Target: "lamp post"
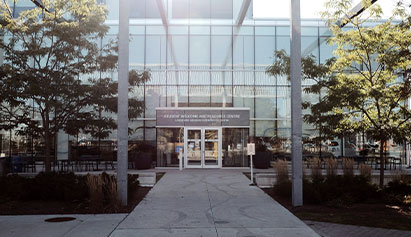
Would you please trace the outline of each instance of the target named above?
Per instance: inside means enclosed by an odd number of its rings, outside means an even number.
[[[127,206],[127,191],[128,151],[128,88],[129,84],[128,80],[129,72],[129,4],[130,0],[119,0],[119,36],[118,59],[118,130],[117,139],[118,139],[117,162],[117,183],[118,197],[122,204],[122,205]]]

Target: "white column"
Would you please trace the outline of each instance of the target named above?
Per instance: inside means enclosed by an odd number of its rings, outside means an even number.
[[[57,134],[57,160],[68,160],[69,150],[69,135],[62,130],[58,130],[60,131]]]
[[[291,87],[291,120],[292,160],[292,206],[302,206],[303,202],[302,185],[302,121],[301,102],[302,104],[301,95],[301,32],[300,9],[300,0],[291,0],[291,9],[290,46],[291,46],[290,53],[290,65]]]
[[[128,157],[128,90],[129,82],[128,83],[129,66],[129,0],[120,0],[119,5],[119,42],[118,65],[118,132],[117,137],[118,141],[117,160],[117,183],[118,197],[123,206],[127,205],[127,185]]]

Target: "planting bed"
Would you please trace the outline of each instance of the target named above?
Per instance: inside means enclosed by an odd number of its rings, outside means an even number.
[[[82,177],[71,180],[73,177],[62,179],[56,182],[56,180],[52,181],[40,186],[42,190],[35,190],[29,191],[25,194],[20,195],[22,189],[27,189],[22,177],[14,177],[20,181],[12,180],[12,185],[17,186],[7,191],[9,196],[5,195],[4,188],[7,184],[10,188],[11,183],[6,183],[4,177],[0,177],[0,187],[3,193],[0,193],[0,215],[21,215],[44,214],[89,214],[112,213],[130,213],[146,195],[151,188],[149,187],[138,187],[138,180],[136,184],[137,176],[129,177],[129,183],[134,181],[133,186],[137,186],[137,188],[129,188],[129,204],[125,207],[118,205],[113,205],[105,199],[99,202],[104,203],[96,209],[89,195],[87,187],[82,184]],[[47,192],[56,192],[56,190],[61,193],[68,192],[60,195],[48,195]],[[163,175],[163,173],[157,173],[157,182]],[[66,181],[68,188],[64,189],[60,188]],[[38,192],[45,193],[42,195],[32,194]],[[39,179],[34,179],[30,182],[38,182]],[[54,182],[55,186],[51,186]],[[32,184],[30,186],[36,186]]]

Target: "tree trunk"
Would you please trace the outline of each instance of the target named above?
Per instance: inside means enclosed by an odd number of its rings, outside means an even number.
[[[384,173],[385,163],[384,150],[384,146],[386,141],[385,140],[381,140],[380,143],[380,152],[380,181],[379,185],[381,189],[384,187]]]

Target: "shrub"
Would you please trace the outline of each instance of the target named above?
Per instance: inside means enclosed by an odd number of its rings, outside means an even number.
[[[354,160],[349,158],[343,158],[342,161],[342,167],[344,176],[353,176],[354,162]]]
[[[18,200],[25,199],[26,193],[27,192],[25,192],[30,185],[28,185],[28,179],[15,174],[12,175],[6,176],[1,176],[0,179],[0,191],[1,189],[0,196],[1,198],[6,199]]]
[[[139,176],[136,174],[128,174],[128,198],[131,199],[136,191],[137,191],[139,187],[139,183],[138,178]]]
[[[409,200],[411,195],[411,183],[404,182],[400,180],[394,180],[390,182],[389,182],[387,186],[383,189],[384,197],[385,201],[391,204],[409,204]]]
[[[87,196],[87,186],[84,177],[74,175],[74,173],[67,173],[63,172],[59,173],[53,172],[47,173],[40,173],[36,176],[32,178],[24,177],[17,175],[13,175],[2,177],[0,179],[0,190],[2,190],[0,196],[7,199],[7,198],[17,200],[46,200],[69,201],[73,201],[84,200]]]
[[[348,205],[352,203],[358,202],[362,202],[368,199],[377,195],[377,187],[369,183],[368,180],[363,177],[359,176],[330,176],[325,179],[315,179],[311,182],[305,179],[304,186],[304,200],[310,203],[327,203],[330,205]]]
[[[50,172],[48,173],[40,173],[34,178],[36,190],[33,192],[39,192],[40,198],[42,200],[63,200],[67,201],[76,200],[81,200],[87,198],[87,187],[85,177],[75,175],[73,172]]]
[[[105,173],[98,175],[91,175],[83,176],[72,173],[58,172],[50,172],[48,173],[40,173],[36,176],[32,178],[24,177],[16,174],[2,177],[0,177],[0,199],[7,200],[42,200],[46,201],[50,200],[57,201],[84,201],[90,198],[90,203],[92,210],[101,212],[100,208],[105,207],[115,211],[119,206],[117,195],[117,186],[116,177]],[[138,175],[128,175],[128,187],[129,199],[139,189]]]
[[[88,174],[87,177],[87,184],[89,191],[90,203],[90,207],[92,211],[97,211],[101,209],[103,205],[104,200],[103,187],[103,183],[102,176],[100,175],[94,175]]]
[[[276,194],[282,197],[287,198],[291,198],[292,189],[292,185],[291,181],[287,179],[288,180],[285,180],[276,184],[273,189]]]
[[[328,158],[326,159],[325,160],[325,164],[327,177],[333,176],[337,175],[338,162],[337,159],[332,158]]]
[[[276,183],[279,183],[284,182],[289,180],[288,167],[288,162],[284,160],[278,160],[274,163],[274,167],[276,171]]]
[[[117,185],[117,181],[116,176],[112,175],[108,175],[108,174],[104,172],[99,176],[101,176],[102,182],[102,190],[104,198],[104,206],[108,207],[112,210],[118,210],[120,206],[120,204],[118,198]]]
[[[360,164],[359,167],[360,175],[364,177],[368,180],[372,179],[371,178],[372,167],[370,165],[366,164]]]
[[[316,179],[320,179],[322,178],[321,161],[319,158],[313,158],[309,160],[309,164],[311,169],[311,176],[313,180]]]

